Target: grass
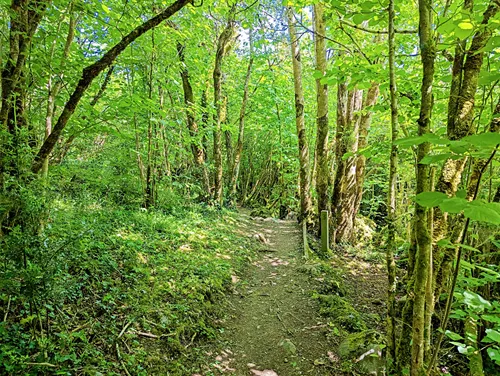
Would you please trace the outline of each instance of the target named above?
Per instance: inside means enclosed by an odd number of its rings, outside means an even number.
[[[0,373],[17,374],[69,374],[109,375],[126,374],[141,375],[152,374],[178,375],[189,373],[187,358],[196,358],[197,345],[205,339],[214,337],[218,331],[218,321],[223,315],[218,304],[232,287],[231,276],[245,265],[252,253],[250,239],[239,237],[233,232],[235,214],[199,205],[188,207],[175,206],[175,210],[137,210],[99,204],[94,201],[79,201],[60,199],[54,203],[41,235],[27,242],[14,234],[11,240],[11,248],[28,254],[28,266],[20,268],[13,264],[5,265],[1,272],[0,304],[7,319],[0,323]]]

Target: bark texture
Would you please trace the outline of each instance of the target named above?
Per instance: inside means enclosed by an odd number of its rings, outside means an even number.
[[[205,153],[201,144],[201,140],[199,138],[199,130],[196,121],[196,116],[194,96],[188,69],[185,60],[185,47],[186,46],[179,42],[177,44],[177,49],[179,60],[181,65],[180,72],[184,95],[184,101],[186,108],[186,120],[191,140],[191,151],[193,155],[193,159],[196,166],[201,172],[202,174],[205,193],[208,196],[210,192],[210,186],[208,172],[205,162]]]
[[[249,35],[249,60],[244,83],[242,104],[241,105],[239,117],[239,126],[237,143],[234,152],[234,157],[232,169],[232,173],[230,187],[231,191],[230,195],[233,202],[235,199],[240,168],[242,152],[243,152],[244,133],[245,127],[245,116],[249,95],[249,86],[252,70],[254,58],[253,58],[252,35],[252,31],[250,28]]]
[[[319,220],[318,232],[321,237],[321,211],[329,209],[328,184],[329,175],[328,152],[329,125],[328,116],[328,88],[327,84],[321,82],[322,77],[316,79],[317,109],[317,131],[315,156],[316,166],[316,173],[317,213]],[[321,2],[314,5],[315,44],[316,70],[325,75],[327,66],[326,57],[325,35],[326,31],[326,25],[324,13],[324,6]]]
[[[411,376],[418,376],[425,372],[424,356],[425,340],[424,332],[425,324],[426,292],[427,280],[429,276],[429,262],[432,242],[432,238],[429,231],[428,218],[429,213],[427,208],[416,204],[415,223],[415,230],[417,242],[417,251],[414,272],[414,286],[413,293],[414,297],[412,327],[410,372]],[[421,102],[418,123],[418,134],[422,136],[430,132],[432,107],[433,103],[432,94],[432,88],[434,76],[435,53],[435,42],[432,30],[432,5],[430,0],[419,0],[419,29],[420,51],[423,70],[423,76],[421,88]],[[430,191],[429,165],[419,163],[428,153],[431,147],[427,142],[417,146],[417,174],[416,178],[417,184],[416,194],[423,192]]]
[[[299,174],[300,198],[301,205],[300,216],[300,220],[309,223],[312,212],[312,202],[310,194],[310,171],[309,150],[307,141],[307,137],[304,119],[304,99],[302,83],[302,75],[301,58],[298,40],[295,28],[294,14],[292,8],[288,6],[287,11],[288,24],[290,39],[292,60],[294,79],[295,101],[296,123],[296,127],[298,138],[299,158],[300,170]]]
[[[222,93],[222,65],[223,59],[226,53],[226,48],[234,34],[234,6],[231,11],[226,25],[218,38],[213,75],[214,89],[214,106],[215,110],[214,117],[214,132],[213,130],[214,145],[213,156],[214,154],[215,174],[214,179],[215,183],[214,192],[214,201],[222,206],[223,194],[223,172],[222,149],[222,130],[221,128],[223,112]]]
[[[356,175],[357,159],[355,154],[358,150],[358,141],[362,107],[363,101],[363,92],[355,88],[351,90],[347,90],[347,83],[343,82],[338,84],[337,105],[336,159],[336,169],[334,185],[332,197],[332,209],[333,225],[331,231],[332,242],[336,244],[354,241],[354,219],[356,214],[357,182]]]

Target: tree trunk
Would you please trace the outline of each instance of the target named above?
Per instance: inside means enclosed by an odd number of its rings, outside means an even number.
[[[416,204],[415,223],[415,230],[417,242],[417,251],[414,272],[414,286],[413,293],[414,297],[412,327],[410,372],[411,376],[417,376],[425,373],[424,356],[425,340],[424,333],[425,325],[426,293],[427,280],[429,276],[429,262],[432,243],[432,238],[429,232],[428,219],[428,208]],[[430,133],[432,106],[432,87],[434,76],[434,65],[436,53],[435,48],[435,41],[432,30],[432,6],[430,0],[419,0],[419,36],[423,69],[423,76],[421,88],[421,98],[420,113],[418,121],[418,132],[419,136]],[[430,191],[429,165],[419,163],[429,153],[430,147],[429,143],[421,143],[417,149],[417,159],[416,194]]]
[[[190,81],[189,72],[185,60],[185,53],[184,55],[185,46],[178,42],[177,45],[177,49],[179,60],[181,64],[181,68],[180,72],[181,76],[184,95],[184,100],[186,108],[186,119],[191,141],[191,149],[195,165],[202,173],[204,187],[206,196],[209,197],[210,187],[208,172],[205,162],[205,153],[202,146],[200,145],[198,125],[197,125],[195,117],[196,113],[195,108],[195,104],[193,90]]]
[[[217,46],[215,61],[215,65],[213,73],[214,89],[214,106],[215,110],[214,119],[214,129],[213,133],[214,141],[214,149],[213,151],[215,167],[215,178],[214,199],[215,203],[222,205],[223,197],[223,180],[222,145],[222,132],[221,125],[223,112],[222,93],[222,65],[223,59],[226,53],[226,48],[232,37],[234,32],[234,12],[235,8],[234,5],[230,12],[226,26],[219,36]]]
[[[52,133],[52,125],[55,109],[55,100],[59,94],[63,84],[62,76],[57,78],[56,84],[53,84],[53,77],[50,75],[48,82],[48,91],[45,126],[45,139]],[[62,61],[60,69],[62,73],[66,61],[69,55],[70,49],[74,38],[76,25],[76,18],[73,13],[73,6],[71,3],[69,9],[70,15],[70,19],[68,32],[62,56]],[[49,165],[49,156],[43,161],[42,172],[42,176],[47,180]],[[51,47],[50,56],[53,60],[56,45],[56,41],[54,41]],[[61,25],[63,20],[61,19]]]
[[[310,194],[310,180],[309,151],[307,143],[307,137],[304,119],[304,100],[302,84],[302,76],[301,59],[298,40],[295,28],[293,11],[291,7],[287,7],[287,14],[290,39],[292,60],[294,79],[296,122],[296,128],[298,137],[299,159],[300,169],[299,176],[300,198],[301,207],[300,210],[300,221],[305,221],[309,223],[312,212],[312,202]]]
[[[243,145],[245,124],[245,115],[249,94],[249,85],[252,69],[254,59],[253,56],[252,31],[250,28],[249,33],[249,59],[247,71],[244,84],[242,104],[240,109],[238,137],[237,144],[235,149],[230,188],[230,195],[233,206],[235,199],[241,161],[241,157],[243,149]]]
[[[492,32],[488,25],[490,19],[496,15],[500,8],[499,2],[491,1],[483,15],[482,26],[474,36],[469,50],[464,54],[463,49],[463,43],[458,42],[453,65],[452,85],[450,91],[450,97],[448,107],[448,114],[447,133],[450,140],[458,140],[475,132],[473,121],[474,117],[474,106],[478,83],[478,78],[483,62],[484,54],[482,50],[491,38]],[[457,191],[466,163],[466,157],[458,160],[447,159],[441,173],[436,190],[445,193],[449,196],[453,196]],[[449,261],[454,259],[454,249],[442,249],[436,246],[434,250],[434,257],[436,264],[433,277],[436,281],[435,286],[435,296],[438,297],[447,281],[445,277],[449,275],[451,265]],[[435,213],[435,221],[433,237],[435,243],[448,235],[448,219],[447,214],[436,208]],[[472,0],[467,0],[464,5],[464,11],[472,11]]]
[[[368,147],[368,131],[371,125],[372,113],[371,108],[376,104],[379,93],[379,83],[373,81],[367,92],[363,105],[363,109],[360,122],[358,141],[358,152]],[[358,155],[356,163],[356,200],[353,221],[355,220],[355,217],[359,211],[363,195],[363,189],[365,177],[366,163],[366,157],[363,155]]]
[[[387,218],[388,232],[387,238],[386,261],[388,277],[388,287],[387,294],[388,298],[387,309],[387,364],[389,373],[393,373],[396,360],[396,298],[396,267],[394,258],[394,254],[396,250],[396,231],[397,203],[396,199],[398,159],[398,149],[395,143],[398,137],[398,107],[397,86],[395,72],[395,17],[394,0],[390,0],[388,12],[389,18],[388,26],[389,32],[388,44],[389,56],[390,103],[391,109],[391,149],[389,165],[389,182],[387,202],[388,204],[388,214]],[[366,136],[360,132],[360,144],[366,145]],[[362,168],[358,160],[358,169]],[[358,195],[358,202],[362,201]],[[369,91],[367,98],[371,95]]]
[[[332,243],[337,244],[347,242],[353,242],[354,238],[354,220],[355,216],[357,192],[356,187],[356,159],[355,154],[358,149],[358,140],[362,106],[363,92],[355,88],[351,90],[347,89],[346,82],[338,84],[337,113],[336,154],[336,166],[335,180],[332,198],[332,209],[333,225],[331,230],[332,234]]]
[[[326,25],[324,13],[324,7],[322,3],[316,3],[314,7],[315,43],[316,70],[322,73],[321,77],[316,79],[317,105],[317,131],[315,157],[316,171],[317,212],[319,221],[318,233],[321,237],[321,212],[324,210],[329,210],[328,183],[329,175],[328,152],[328,135],[329,131],[328,114],[328,87],[326,83],[322,85],[321,80],[326,73],[327,64],[326,59],[326,50],[325,41]]]
[[[34,148],[35,144],[28,139],[21,139],[23,133],[18,131],[27,125],[25,117],[25,66],[33,37],[50,1],[20,0],[13,0],[10,9],[11,16],[10,21],[9,52],[4,66],[1,73],[1,96],[0,119],[0,128],[7,131],[0,137],[0,188],[4,185],[5,173],[21,175],[23,170],[29,170],[29,166],[21,165],[26,158],[7,158],[8,154],[16,155],[25,143]]]

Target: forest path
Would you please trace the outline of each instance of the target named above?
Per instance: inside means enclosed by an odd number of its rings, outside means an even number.
[[[261,257],[250,265],[240,282],[235,280],[235,290],[229,304],[228,319],[224,326],[221,345],[224,350],[213,355],[216,359],[214,364],[218,374],[243,376],[248,375],[275,376],[310,375],[314,376],[331,375],[324,365],[328,363],[328,351],[331,347],[326,336],[327,330],[326,319],[319,316],[318,302],[312,298],[313,282],[308,275],[299,270],[303,262],[301,254],[302,233],[296,221],[287,221],[271,219],[252,219],[247,210],[241,210],[241,224],[238,230],[248,236],[265,238],[261,248]]]

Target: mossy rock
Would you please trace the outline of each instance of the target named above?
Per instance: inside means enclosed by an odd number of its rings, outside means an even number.
[[[357,372],[357,374],[386,374],[383,372],[384,366],[384,359],[381,355],[382,351],[381,351],[383,339],[381,334],[374,330],[364,330],[359,332],[350,334],[339,344],[338,352],[342,360],[349,362]],[[351,361],[356,360],[354,364]]]
[[[319,294],[327,295],[332,294],[342,296],[340,297],[346,296],[347,292],[344,282],[345,277],[344,277],[341,269],[334,268],[326,262],[317,262],[315,263],[304,264],[298,268],[302,272],[314,278],[319,278],[316,280],[321,281],[321,285],[318,290]]]
[[[332,318],[334,323],[350,332],[363,331],[367,329],[366,325],[359,312],[345,299],[336,295],[317,295],[321,305],[320,312],[321,314]]]

